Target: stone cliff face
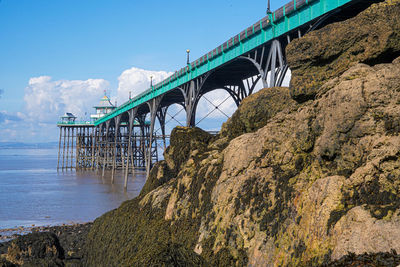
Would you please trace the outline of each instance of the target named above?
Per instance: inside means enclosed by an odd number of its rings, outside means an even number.
[[[353,19],[328,26],[293,42],[287,49],[287,57],[293,72],[291,88],[265,89],[246,99],[232,117],[224,125],[218,137],[213,137],[199,129],[176,128],[171,135],[171,146],[165,151],[165,160],[155,165],[140,197],[125,203],[119,208],[104,215],[95,221],[87,241],[86,264],[93,266],[171,265],[186,266],[206,265],[215,266],[281,266],[316,265],[338,260],[367,261],[395,266],[400,263],[400,258],[394,251],[400,252],[400,62],[399,54],[400,34],[400,1],[388,1],[372,6]],[[354,255],[364,253],[372,255],[358,258]]]
[[[355,17],[345,21],[331,24],[320,30],[311,32],[306,35],[299,40],[296,40],[287,47],[288,58],[287,59],[293,75],[291,82],[291,96],[298,101],[305,101],[314,98],[317,93],[321,91],[321,87],[328,79],[335,78],[343,73],[356,64],[361,63],[372,65],[379,63],[389,63],[396,57],[400,56],[400,20],[398,6],[398,0],[392,0],[379,5],[374,5]]]

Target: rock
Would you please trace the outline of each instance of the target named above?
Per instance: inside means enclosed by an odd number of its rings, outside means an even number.
[[[167,164],[165,160],[155,163],[150,172],[150,174],[146,181],[146,182],[141,191],[141,195],[145,195],[149,193],[154,189],[164,184],[176,176],[176,174],[172,171],[170,169]]]
[[[212,137],[212,135],[200,129],[200,128],[177,127],[172,130],[170,138],[170,145],[164,152],[164,160],[157,163],[153,167],[147,180],[141,191],[141,195],[144,195],[167,182],[177,175],[182,165],[189,157],[192,151],[204,151]]]
[[[167,221],[163,220],[163,213],[161,213],[159,208],[153,208],[150,206],[141,207],[137,198],[124,203],[117,209],[107,213],[99,218],[95,220],[92,230],[89,234],[86,246],[86,253],[84,266],[113,266],[117,265],[122,266],[200,266],[203,261],[201,256],[199,256],[192,251],[186,242],[191,242],[192,228],[196,226],[181,222],[171,225]]]
[[[245,133],[253,132],[266,125],[269,119],[270,119],[278,113],[284,110],[290,111],[296,109],[296,103],[290,97],[288,88],[270,88],[267,90],[262,90],[244,99],[236,112],[222,126],[220,133],[221,137],[226,137],[230,140]]]
[[[6,266],[18,266],[21,264],[24,266],[71,266],[78,267],[82,266],[82,262],[83,248],[86,240],[86,236],[91,226],[91,223],[86,223],[82,224],[77,224],[61,226],[42,226],[34,228],[26,228],[26,231],[31,231],[31,234],[26,234],[8,242],[0,243],[0,259],[4,259],[0,263]]]
[[[166,162],[169,168],[173,173],[177,173],[180,169],[181,165],[187,160],[191,151],[196,150],[204,150],[211,139],[212,135],[198,128],[177,127],[172,130],[170,138],[170,146],[165,150],[164,157]]]
[[[118,262],[129,265],[162,261],[158,256],[164,253],[170,243],[185,249],[184,254],[192,251],[200,255],[199,261],[212,265],[236,265],[267,266],[298,265],[311,266],[343,260],[349,250],[358,254],[379,255],[398,248],[399,238],[396,231],[400,228],[400,139],[397,120],[400,116],[400,64],[389,63],[372,66],[356,64],[341,75],[326,82],[315,100],[300,104],[294,102],[270,118],[263,127],[250,133],[243,134],[231,140],[224,136],[191,146],[188,152],[177,157],[179,164],[160,163],[153,171],[160,181],[169,165],[180,166],[173,179],[163,182],[146,194],[97,219],[89,236],[87,251],[88,264],[94,265]],[[188,135],[182,134],[183,140],[174,142],[168,150],[176,153]],[[361,218],[359,222],[352,222],[354,217]],[[373,261],[379,256],[367,256]],[[369,229],[377,234],[371,234],[364,229]],[[263,98],[264,91],[257,95]],[[250,108],[243,105],[242,110]],[[261,104],[262,100],[253,100]]]
[[[387,252],[389,253],[393,250],[400,251],[400,216],[397,214],[390,219],[386,220],[379,220],[372,217],[369,211],[358,205],[346,213],[336,224],[333,230],[333,235],[335,239],[336,245],[332,253],[332,259],[336,260],[350,252],[355,254],[372,253]]]
[[[5,259],[0,257],[0,267],[16,267],[16,265],[10,262]]]
[[[390,0],[373,5],[355,17],[345,21],[331,24],[319,30],[313,31],[300,38],[295,40],[288,45],[286,51],[288,64],[292,72],[292,76],[290,84],[290,93],[293,98],[301,102],[309,99],[313,99],[327,80],[339,76],[355,64],[362,63],[373,65],[380,63],[390,63],[395,58],[400,56],[400,18],[398,15],[400,12],[400,2],[397,0]]]
[[[386,266],[395,267],[399,266],[400,262],[400,255],[397,255],[396,251],[393,250],[389,253],[382,252],[376,253],[365,253],[357,255],[353,253],[349,253],[338,260],[332,261],[326,264],[320,265],[324,267],[328,266],[332,267],[353,266]]]
[[[16,265],[22,265],[43,266],[63,266],[62,258],[63,259],[64,252],[55,234],[47,232],[42,233],[34,233],[21,236],[14,240],[9,242],[7,253],[1,257],[3,257],[9,262]]]

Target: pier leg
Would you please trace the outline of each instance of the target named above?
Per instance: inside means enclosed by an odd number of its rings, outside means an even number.
[[[74,128],[72,128],[71,135],[71,159],[70,157],[71,163],[70,168],[72,171],[73,166],[73,162],[74,150]]]
[[[131,145],[132,138],[132,134],[134,127],[134,123],[137,112],[137,108],[130,110],[128,114],[129,114],[129,118],[128,131],[128,152],[127,156],[126,165],[124,184],[124,189],[127,190],[128,177],[129,171],[129,166],[131,162],[132,144]],[[132,170],[133,168],[132,174],[134,171],[134,166],[132,161]]]
[[[148,178],[150,173],[152,162],[152,147],[154,128],[155,121],[158,105],[161,99],[155,99],[152,99],[150,107],[150,118],[151,116],[149,135],[149,141],[147,149],[147,156],[146,175],[146,179]]]
[[[114,144],[113,161],[112,170],[112,174],[111,181],[112,179],[112,184],[114,183],[116,163],[117,150],[117,146],[118,142],[120,121],[121,117],[119,116],[118,115],[115,119],[115,127],[114,132],[115,130],[114,137]]]
[[[101,124],[97,130],[98,130],[96,141],[96,157],[95,161],[96,165],[96,169],[97,171],[100,166],[100,157],[102,150],[103,136],[103,124]]]
[[[70,129],[68,126],[67,131],[67,146],[66,151],[67,149],[66,160],[66,164],[65,168],[67,169],[69,168],[68,163],[69,165],[69,154],[70,154],[69,150],[70,134]]]
[[[97,128],[93,128],[92,130],[91,137],[91,149],[92,147],[91,156],[91,169],[94,170],[95,158],[95,149],[96,145],[95,147],[97,132]]]
[[[61,143],[62,131],[62,127],[60,127],[59,143],[58,146],[58,157],[57,166],[57,170],[59,170],[60,162],[60,155]]]
[[[80,140],[81,138],[81,129],[79,126],[76,130],[76,150],[75,155],[76,153],[75,162],[75,169],[78,170],[81,166],[82,162],[81,148],[82,144],[81,143],[82,140]]]
[[[63,136],[63,148],[62,163],[62,170],[64,170],[65,166],[65,149],[66,139],[65,141],[66,137],[66,127],[62,127],[64,131]]]
[[[106,167],[106,160],[108,152],[107,149],[108,151],[108,123],[106,123],[106,132],[104,136],[103,134],[103,164],[102,168],[103,166],[103,171],[101,176],[104,177],[104,171]]]
[[[128,144],[128,151],[126,164],[125,168],[125,172],[124,187],[125,191],[127,188],[128,179],[129,167],[130,160],[131,148],[131,127],[129,124],[129,130],[128,128],[129,133]]]
[[[104,145],[103,156],[102,177],[104,177],[105,171],[106,159],[107,161],[108,155],[108,137],[109,125],[109,121],[106,122],[106,126],[105,137],[103,134],[104,140]]]

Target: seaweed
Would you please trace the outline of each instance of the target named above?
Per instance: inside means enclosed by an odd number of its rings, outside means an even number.
[[[382,188],[378,178],[374,178],[373,180],[354,186],[348,191],[343,191],[343,199],[342,197],[340,208],[333,210],[330,214],[327,225],[327,232],[329,232],[332,226],[334,226],[352,207],[364,205],[367,210],[369,210],[371,215],[377,219],[381,219],[388,215],[389,211],[394,211],[400,208],[400,202],[399,191],[391,192]]]

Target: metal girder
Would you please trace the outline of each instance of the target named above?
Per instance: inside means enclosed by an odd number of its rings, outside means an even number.
[[[166,148],[165,131],[166,117],[167,111],[169,106],[165,106],[160,108],[156,111],[156,116],[159,121],[161,130],[162,136],[163,141],[164,149]]]
[[[283,51],[281,43],[278,39],[274,39],[268,46],[263,46],[261,49],[261,55],[262,56],[258,57],[258,49],[246,55],[241,56],[238,58],[250,61],[257,69],[260,75],[264,88],[274,87],[281,86],[288,69],[288,67]]]
[[[138,108],[139,107],[136,107],[128,111],[128,118],[129,116],[128,123],[128,136],[129,134],[128,141],[128,153],[126,163],[125,175],[124,180],[124,188],[127,189],[128,178],[129,168],[130,164],[132,164],[132,170],[134,170],[134,163],[132,159],[132,143],[131,145],[132,139],[132,134],[135,118],[137,114]]]
[[[212,73],[213,72],[209,72],[204,75],[200,76],[197,78],[193,80],[184,87],[185,93],[185,99],[186,119],[186,123],[188,127],[191,127],[195,126],[195,115],[198,102],[201,97],[202,89],[205,83],[209,77]]]
[[[146,149],[147,151],[146,160],[146,172],[148,178],[152,165],[152,149],[153,145],[154,137],[153,138],[155,121],[157,114],[157,112],[159,109],[161,101],[162,101],[163,95],[160,96],[155,98],[154,98],[150,101],[149,101],[145,103],[149,106],[150,114],[150,128],[149,139],[149,143]]]

